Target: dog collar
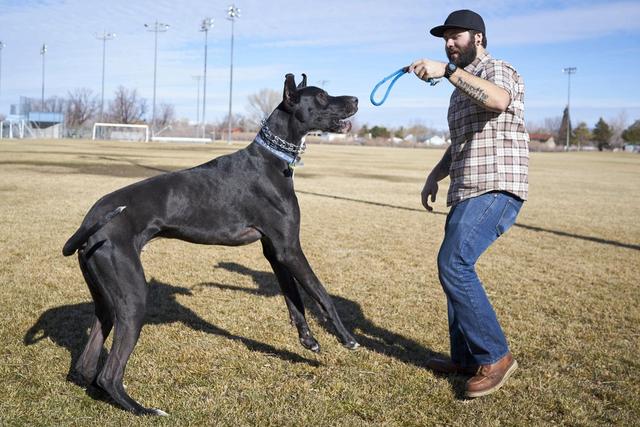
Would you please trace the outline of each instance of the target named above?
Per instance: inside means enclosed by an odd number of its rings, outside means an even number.
[[[260,134],[255,137],[254,141],[274,155],[282,160],[286,161],[290,165],[295,162],[296,158],[294,156],[287,153],[279,150],[269,144],[262,138]]]
[[[260,145],[265,148],[277,157],[287,162],[290,168],[298,166],[302,166],[300,155],[305,151],[306,145],[303,137],[300,145],[293,144],[281,138],[273,133],[266,124],[266,120],[263,120],[261,128],[254,140]]]

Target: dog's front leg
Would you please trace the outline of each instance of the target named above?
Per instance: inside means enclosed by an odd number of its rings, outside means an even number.
[[[339,316],[331,298],[313,271],[306,258],[298,241],[294,247],[280,248],[276,245],[273,246],[276,253],[277,260],[282,263],[304,289],[320,306],[325,312],[331,321],[342,344],[349,349],[354,349],[360,346],[352,335],[345,328]]]
[[[298,332],[300,342],[306,348],[315,352],[320,352],[320,346],[316,339],[313,337],[305,317],[304,305],[297,286],[293,277],[284,265],[277,260],[273,246],[267,241],[263,239],[263,254],[269,262],[277,278],[287,306],[291,320]]]

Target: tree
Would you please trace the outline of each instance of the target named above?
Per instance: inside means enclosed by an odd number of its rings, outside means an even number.
[[[385,127],[379,126],[374,126],[370,131],[372,138],[376,138],[380,137],[385,138],[389,138],[391,134],[390,134],[389,130]]]
[[[158,126],[164,127],[170,125],[175,119],[175,109],[172,104],[164,103],[159,104],[159,113],[156,118],[156,122]]]
[[[612,136],[612,131],[609,125],[601,117],[594,127],[593,134],[593,139],[598,145],[598,150],[601,151],[604,149],[609,147],[610,140]]]
[[[577,144],[579,148],[583,146],[588,144],[592,139],[592,135],[590,130],[585,122],[580,122],[574,130],[572,141],[571,140],[572,144]]]
[[[608,123],[612,132],[612,135],[609,142],[611,146],[620,148],[624,145],[624,141],[621,135],[627,126],[628,120],[626,111],[623,110],[614,117],[609,119]]]
[[[569,111],[567,106],[564,110],[562,119],[558,134],[558,142],[562,145],[567,144],[567,135],[569,135],[569,139],[571,139],[571,134],[572,132]]]
[[[248,113],[248,121],[253,124],[256,128],[260,127],[261,121],[269,115],[279,104],[282,100],[282,95],[280,92],[270,89],[261,89],[259,92],[249,95],[247,99],[248,103],[247,107]]]
[[[115,93],[115,98],[111,101],[109,103],[108,115],[111,120],[117,123],[129,124],[133,124],[141,122],[143,117],[146,112],[146,99],[138,97],[136,88],[129,90],[122,86],[119,86]]]
[[[79,129],[88,121],[93,118],[99,107],[97,96],[94,96],[92,90],[85,88],[81,88],[68,92],[68,96],[66,101],[65,118],[66,125],[68,129]]]
[[[626,142],[630,143],[639,144],[640,142],[640,120],[636,120],[635,122],[622,132],[622,139]]]
[[[232,114],[231,119],[231,127],[232,131],[237,130],[243,133],[249,125],[246,118],[240,114]],[[229,121],[229,117],[227,114],[224,118],[216,123],[216,128],[220,129],[221,135],[225,135],[228,133]]]
[[[555,117],[546,118],[541,121],[537,122],[532,121],[527,123],[527,128],[530,133],[535,133],[550,134],[558,144],[563,139],[559,137],[559,130],[561,126],[562,122],[562,117],[557,116]],[[566,133],[565,136],[566,139]]]

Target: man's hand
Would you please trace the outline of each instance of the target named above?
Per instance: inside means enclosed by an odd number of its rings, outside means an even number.
[[[435,203],[436,199],[436,195],[438,191],[438,182],[436,177],[434,174],[435,171],[432,171],[429,175],[422,190],[421,194],[421,198],[422,204],[425,208],[429,212],[433,211],[433,207],[429,205],[428,200],[430,195],[431,199],[431,203]]]
[[[445,72],[446,64],[442,62],[434,61],[427,59],[421,59],[415,61],[407,67],[407,72],[414,73],[419,78],[425,81],[429,79],[435,79],[443,77]]]

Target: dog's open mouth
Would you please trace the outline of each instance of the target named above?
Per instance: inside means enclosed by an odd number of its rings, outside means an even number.
[[[345,119],[343,120],[337,120],[336,123],[335,127],[339,133],[346,133],[350,131],[352,127],[352,124],[350,120]]]

